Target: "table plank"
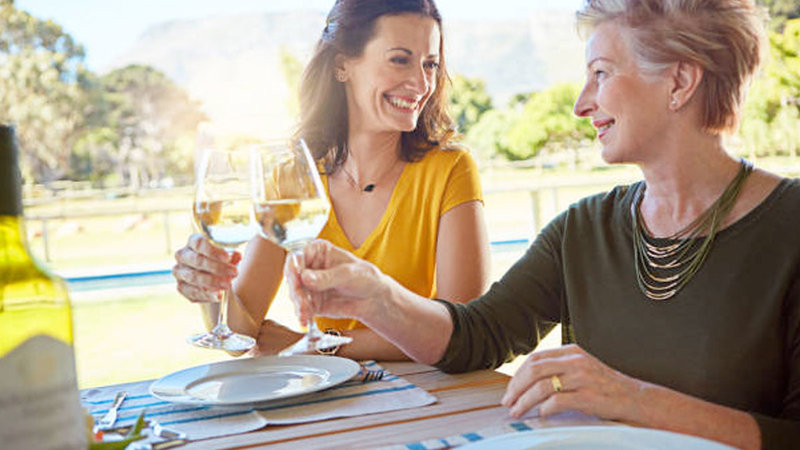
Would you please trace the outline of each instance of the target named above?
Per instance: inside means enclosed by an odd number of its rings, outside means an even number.
[[[277,450],[293,448],[371,448],[383,446],[399,445],[431,439],[443,438],[456,434],[470,432],[480,428],[509,423],[513,420],[509,419],[507,407],[498,406],[483,407],[468,411],[461,411],[457,414],[453,414],[422,418],[418,421],[386,425],[302,439],[282,443],[269,447]]]
[[[184,448],[192,449],[246,448],[278,444],[296,447],[302,440],[322,444],[329,441],[335,445],[354,445],[364,439],[374,439],[369,445],[383,445],[424,439],[449,434],[474,430],[476,426],[484,426],[486,422],[476,421],[476,417],[485,418],[484,414],[498,418],[507,417],[507,410],[499,406],[508,379],[506,375],[489,370],[453,375],[445,374],[428,366],[412,363],[380,363],[395,374],[397,370],[407,375],[403,377],[438,397],[438,403],[426,407],[288,426],[269,426],[265,429],[243,434],[194,442]],[[383,434],[403,439],[399,441],[375,440]],[[449,424],[459,425],[460,429],[453,429]],[[464,419],[457,417],[466,414]]]

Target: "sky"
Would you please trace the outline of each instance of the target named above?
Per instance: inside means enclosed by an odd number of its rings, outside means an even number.
[[[51,19],[62,26],[66,32],[83,45],[86,51],[86,64],[92,71],[101,71],[113,61],[115,57],[134,45],[140,35],[153,25],[173,20],[201,18],[221,14],[235,14],[253,12],[276,12],[303,9],[327,12],[335,0],[104,0],[15,0],[16,6],[41,19]],[[581,5],[582,0],[494,0],[490,2],[483,0],[436,0],[444,20],[507,20],[527,17],[542,9],[562,9],[575,10]]]

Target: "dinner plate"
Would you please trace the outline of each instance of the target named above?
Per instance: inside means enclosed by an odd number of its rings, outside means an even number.
[[[302,395],[326,389],[346,381],[358,373],[360,369],[359,363],[342,357],[315,355],[297,355],[284,357],[270,356],[233,360],[203,365],[177,371],[154,382],[150,387],[150,393],[157,398],[174,403],[210,405],[234,405],[258,403]]]
[[[670,450],[674,449],[691,450],[732,450],[732,448],[716,442],[691,436],[659,430],[622,426],[577,426],[573,427],[558,427],[511,433],[481,440],[461,447],[465,450],[480,450],[501,448],[505,450],[526,449],[532,448],[539,449],[604,450]]]

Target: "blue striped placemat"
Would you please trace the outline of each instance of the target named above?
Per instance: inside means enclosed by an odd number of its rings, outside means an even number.
[[[436,450],[456,447],[501,435],[538,429],[556,424],[563,426],[572,424],[588,425],[592,424],[603,425],[603,421],[595,417],[572,411],[568,411],[551,417],[547,419],[543,419],[537,416],[529,419],[507,422],[475,431],[453,435],[446,437],[412,442],[400,445],[386,447],[387,450]],[[549,421],[551,425],[546,425]]]
[[[119,412],[116,426],[132,425],[142,410],[146,410],[146,418],[156,420],[162,425],[186,433],[190,439],[200,439],[241,433],[261,428],[269,424],[282,424],[301,423],[340,417],[347,417],[424,406],[435,402],[436,398],[417,386],[400,377],[394,375],[384,369],[385,376],[379,381],[362,382],[359,377],[323,391],[273,402],[237,407],[204,406],[173,404],[149,395],[149,387],[153,380],[81,390],[81,402],[96,420],[106,413],[116,393],[123,390],[129,393]],[[383,368],[373,360],[361,364],[369,370],[378,370]]]

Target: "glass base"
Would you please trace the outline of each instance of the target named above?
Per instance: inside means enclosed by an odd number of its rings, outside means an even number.
[[[322,351],[340,346],[352,342],[352,338],[345,336],[338,336],[325,333],[321,333],[310,338],[308,333],[299,340],[289,347],[280,352],[278,356],[289,356],[293,355],[314,353],[318,350]]]
[[[207,332],[190,337],[186,340],[193,345],[204,348],[225,350],[231,352],[244,352],[253,348],[256,343],[255,339],[249,336],[233,333],[225,337],[222,337],[210,332]]]

